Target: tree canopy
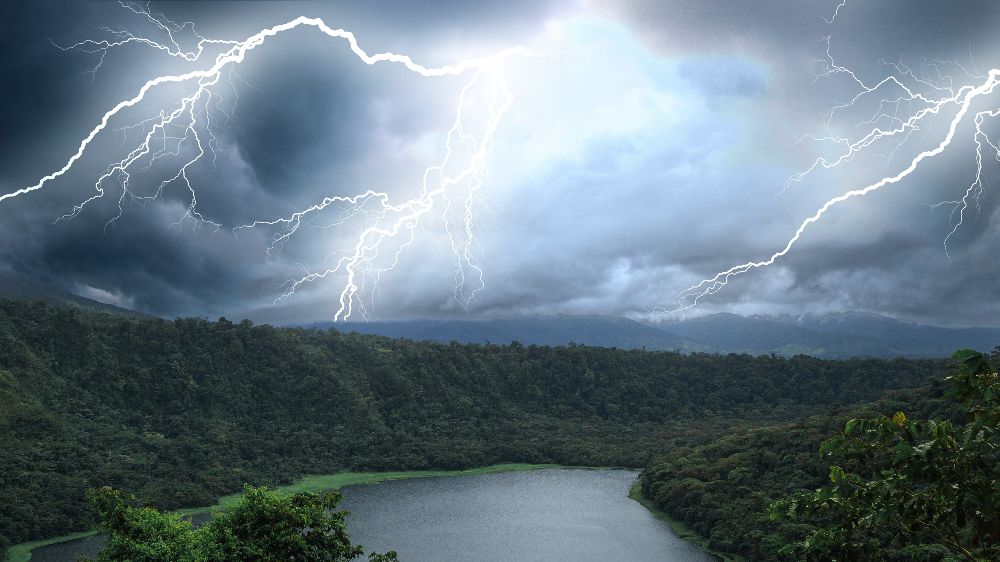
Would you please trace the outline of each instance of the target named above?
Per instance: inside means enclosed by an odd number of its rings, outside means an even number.
[[[930,556],[936,552],[974,562],[1000,559],[1000,378],[986,357],[972,350],[955,352],[948,397],[956,401],[964,412],[965,421],[910,419],[902,410],[890,416],[848,420],[841,434],[823,443],[821,454],[842,460],[829,468],[829,484],[812,492],[797,494],[772,505],[774,516],[807,523],[816,527],[807,536],[782,550],[810,560],[891,560],[893,551]]]
[[[283,496],[270,488],[247,486],[237,502],[216,512],[210,520],[199,528],[194,528],[191,522],[176,515],[163,513],[153,508],[136,505],[136,499],[120,491],[107,487],[88,491],[88,496],[98,512],[101,528],[109,534],[106,546],[98,555],[96,562],[220,562],[236,560],[247,562],[345,562],[362,556],[364,549],[359,545],[352,545],[344,522],[349,512],[336,509],[342,497],[338,492],[305,493]],[[383,554],[371,553],[371,562],[392,562],[397,559],[395,551]]]

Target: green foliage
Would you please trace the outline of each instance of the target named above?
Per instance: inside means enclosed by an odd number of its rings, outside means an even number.
[[[239,503],[215,515],[204,528],[206,545],[212,560],[243,560],[247,561],[286,560],[301,560],[333,562],[352,559],[363,553],[361,546],[352,546],[346,532],[345,519],[347,512],[335,510],[342,497],[338,492],[327,492],[321,495],[310,493],[297,494],[287,498],[265,488],[247,487]]]
[[[317,562],[338,562],[352,560],[364,554],[361,546],[351,544],[345,525],[346,511],[336,509],[342,497],[336,491],[322,494],[304,493],[285,497],[270,489],[247,486],[237,503],[218,512],[202,527],[194,529],[189,521],[149,508],[134,505],[135,499],[108,487],[87,492],[98,513],[102,529],[108,533],[108,545],[98,554],[97,562],[219,562],[237,560],[248,562],[290,561]],[[396,554],[391,551],[385,554],[371,553],[370,560],[380,562],[395,562]]]
[[[894,548],[916,553],[948,552],[953,556],[972,561],[1000,559],[1000,379],[984,355],[965,349],[952,355],[955,364],[948,396],[959,403],[965,414],[964,424],[944,420],[913,420],[901,411],[892,416],[848,420],[841,434],[823,443],[820,451],[825,457],[838,456],[845,462],[829,467],[830,484],[812,492],[795,495],[772,505],[774,516],[809,523],[817,527],[803,539],[785,548],[783,552],[813,560],[891,560]]]
[[[798,560],[796,555],[782,550],[788,543],[803,539],[814,528],[807,522],[770,519],[768,512],[769,504],[792,493],[816,489],[827,482],[829,462],[815,453],[823,440],[843,427],[849,418],[875,415],[880,411],[905,409],[923,415],[951,415],[951,404],[942,398],[943,389],[936,385],[916,391],[895,392],[879,403],[856,406],[848,410],[832,408],[825,414],[810,416],[799,421],[761,424],[731,419],[726,424],[696,427],[666,434],[661,452],[640,476],[643,495],[653,501],[659,509],[699,535],[711,549],[751,560]]]
[[[98,512],[102,529],[108,533],[108,543],[97,558],[99,562],[133,561],[138,562],[156,562],[172,560],[179,562],[191,562],[201,559],[201,539],[188,520],[182,520],[179,516],[161,513],[153,508],[130,505],[134,499],[117,490],[107,487],[88,491],[88,498]]]
[[[819,484],[823,467],[815,457],[815,449],[824,436],[833,431],[837,424],[831,418],[816,416],[799,423],[781,423],[752,428],[741,421],[719,427],[691,430],[671,436],[663,447],[665,452],[640,474],[643,495],[653,501],[661,511],[702,537],[708,548],[756,560],[773,560],[784,543],[784,535],[793,535],[798,530],[788,525],[771,521],[767,516],[767,504],[792,490],[804,490]]]

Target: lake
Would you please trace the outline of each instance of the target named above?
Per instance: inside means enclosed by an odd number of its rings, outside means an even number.
[[[352,513],[347,522],[352,542],[365,545],[366,552],[396,549],[402,562],[529,561],[603,561],[616,560],[672,562],[707,562],[714,558],[673,534],[669,526],[653,517],[643,506],[626,496],[637,473],[629,470],[549,469],[544,470],[435,478],[421,478],[345,487],[343,507]],[[94,555],[103,541],[99,536],[35,549],[31,562],[73,562],[78,555]]]

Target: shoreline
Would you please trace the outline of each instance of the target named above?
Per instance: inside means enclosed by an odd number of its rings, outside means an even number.
[[[642,495],[641,488],[641,483],[638,478],[630,487],[628,494],[629,498],[639,503],[657,519],[667,524],[675,535],[685,541],[693,544],[723,562],[745,562],[744,558],[712,549],[708,545],[708,540],[689,528],[682,522],[673,518],[663,511],[651,500]]]
[[[388,481],[419,478],[470,476],[507,472],[517,472],[556,469],[612,470],[617,469],[640,471],[636,468],[615,466],[604,467],[551,464],[503,463],[467,469],[451,470],[396,471],[376,472],[356,472],[348,471],[324,475],[305,475],[291,484],[275,487],[281,494],[289,494],[335,490],[348,486],[375,484]],[[8,548],[6,561],[11,562],[28,562],[31,558],[31,551],[37,548],[88,537],[99,533],[98,528],[50,538],[16,544]],[[237,501],[242,493],[234,493],[220,498],[216,503],[210,506],[183,508],[171,511],[168,513],[186,516],[204,513],[227,506]]]

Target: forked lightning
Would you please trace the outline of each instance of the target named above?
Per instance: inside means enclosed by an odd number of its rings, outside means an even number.
[[[187,86],[190,93],[167,101],[152,114],[119,129],[127,141],[130,135],[138,135],[121,158],[108,164],[93,185],[95,193],[79,202],[61,218],[72,219],[112,187],[118,190],[118,214],[109,223],[121,217],[127,201],[145,202],[160,197],[166,187],[179,181],[189,193],[187,209],[180,220],[192,219],[217,229],[223,225],[205,217],[198,209],[197,190],[191,179],[191,169],[209,155],[219,150],[213,128],[218,120],[231,118],[235,101],[225,106],[223,88],[236,88],[234,69],[267,40],[297,28],[311,28],[331,38],[345,41],[351,52],[364,64],[391,63],[425,78],[472,75],[461,92],[455,121],[448,133],[444,162],[426,169],[418,196],[395,204],[387,193],[370,189],[354,196],[332,196],[309,208],[282,219],[262,220],[233,228],[234,233],[254,227],[279,227],[268,253],[294,235],[306,217],[330,207],[337,208],[342,218],[361,217],[368,220],[352,247],[329,268],[288,282],[283,298],[310,281],[340,273],[344,280],[335,319],[348,319],[357,306],[367,316],[362,297],[366,287],[374,295],[380,275],[394,266],[403,250],[409,246],[422,219],[436,208],[441,215],[454,258],[456,273],[455,299],[464,308],[483,286],[483,275],[474,258],[475,196],[485,180],[488,158],[500,120],[513,100],[504,80],[503,62],[510,57],[528,54],[524,48],[509,48],[494,55],[437,67],[421,65],[405,55],[388,52],[368,54],[350,31],[331,27],[321,19],[301,16],[274,27],[265,28],[241,41],[210,39],[199,34],[192,22],[177,23],[139,3],[121,2],[122,7],[147,21],[158,37],[148,37],[122,29],[103,28],[107,39],[87,40],[58,48],[79,50],[99,55],[92,72],[99,71],[109,50],[132,45],[149,47],[199,67],[184,73],[158,76],[145,82],[134,95],[115,104],[86,135],[62,167],[40,178],[37,182],[0,196],[1,202],[41,190],[74,168],[99,136],[110,131],[112,119],[128,119],[129,111],[154,102],[152,93],[166,86]],[[481,81],[492,87],[485,124],[473,128],[462,122],[469,89]],[[152,192],[139,191],[135,177],[149,172],[156,163],[175,162],[177,166],[165,178],[152,182]],[[458,144],[469,149],[468,161],[456,171],[452,157]],[[453,200],[455,189],[460,188],[461,201]],[[376,261],[382,253],[390,257],[383,263]]]
[[[994,93],[1000,80],[1000,69],[993,69],[984,75],[976,71],[974,62],[970,70],[958,63],[938,61],[927,65],[934,70],[934,76],[918,73],[900,63],[885,63],[895,72],[875,83],[867,83],[854,72],[836,62],[832,56],[827,38],[826,58],[820,61],[823,69],[820,78],[843,74],[857,85],[858,93],[848,101],[832,108],[827,118],[827,125],[841,112],[873,98],[879,108],[871,118],[863,123],[871,127],[856,138],[808,135],[803,138],[831,143],[838,151],[834,158],[818,158],[806,169],[792,176],[784,187],[783,192],[818,170],[835,168],[848,162],[881,141],[896,141],[891,156],[916,132],[932,130],[930,121],[936,117],[951,115],[943,134],[933,146],[918,153],[898,172],[829,199],[802,221],[784,246],[765,259],[739,264],[700,281],[680,292],[674,304],[653,309],[653,313],[675,313],[695,307],[703,298],[718,293],[733,278],[753,270],[770,266],[789,253],[810,226],[822,219],[829,210],[847,201],[898,183],[913,175],[923,164],[951,148],[961,125],[969,120],[974,127],[975,161],[974,179],[959,199],[934,204],[953,208],[951,231],[944,237],[945,253],[948,242],[961,225],[971,201],[981,195],[985,150],[994,159],[1000,160],[1000,148],[988,135],[984,127],[985,120],[999,116],[1000,109],[974,110],[973,106],[986,100]],[[970,83],[956,88],[953,77],[941,73],[939,67],[946,64],[959,68]]]

